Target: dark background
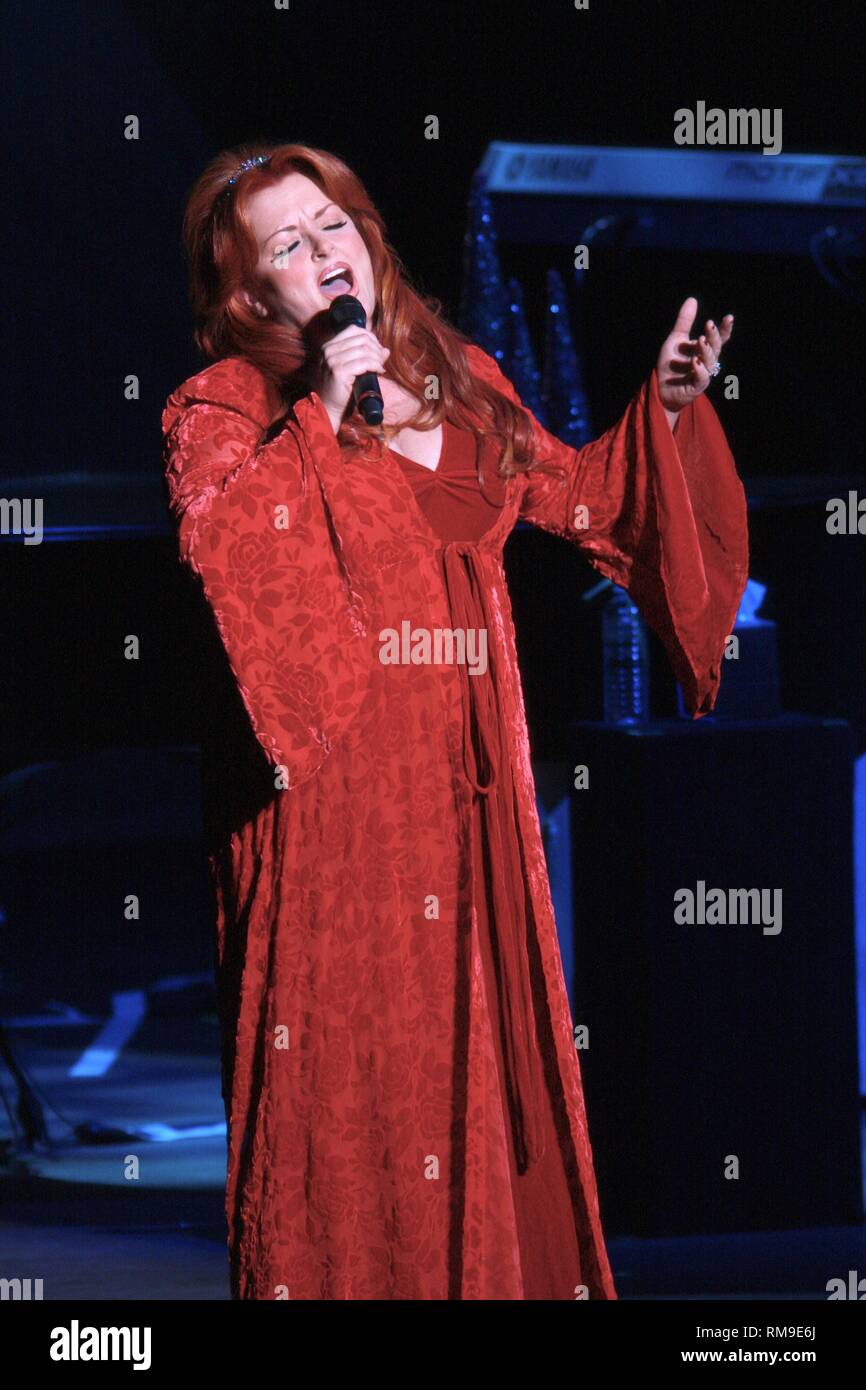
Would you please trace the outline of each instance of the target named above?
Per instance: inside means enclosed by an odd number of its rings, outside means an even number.
[[[7,114],[10,175],[7,311],[12,325],[8,470],[13,473],[91,469],[147,474],[158,468],[158,414],[169,391],[199,363],[190,335],[180,223],[185,194],[211,155],[246,139],[297,140],[335,151],[358,171],[384,215],[391,239],[417,283],[456,316],[469,181],[492,139],[671,148],[674,110],[696,104],[783,109],[783,153],[862,154],[866,149],[862,95],[862,5],[723,5],[599,0],[583,13],[564,0],[513,6],[445,0],[434,5],[293,0],[289,9],[233,0],[153,4],[152,0],[72,1],[10,8],[3,24],[15,82],[15,105]],[[703,315],[737,314],[737,337],[727,363],[744,377],[736,409],[718,405],[743,474],[848,473],[862,466],[863,307],[840,302],[805,262],[759,257],[623,252],[603,251],[590,278],[588,380],[598,426],[612,422],[648,370],[685,294],[698,293]],[[523,267],[530,302],[546,267],[558,253],[541,247]],[[140,375],[141,401],[124,402],[121,381],[128,371]],[[123,139],[123,119],[132,112],[141,120],[139,141]],[[439,116],[440,140],[423,139],[424,119]]]

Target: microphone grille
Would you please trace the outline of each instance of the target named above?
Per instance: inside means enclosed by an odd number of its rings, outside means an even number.
[[[329,311],[329,319],[336,330],[351,325],[366,327],[366,312],[360,301],[352,295],[345,294],[339,296],[331,303]]]

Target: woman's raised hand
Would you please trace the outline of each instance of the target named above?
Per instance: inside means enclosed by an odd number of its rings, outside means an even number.
[[[670,412],[678,412],[704,392],[713,376],[722,348],[730,339],[733,329],[733,315],[727,314],[718,327],[711,319],[705,323],[703,335],[695,339],[689,335],[698,310],[698,300],[690,296],[681,304],[673,330],[663,344],[656,364],[659,394],[663,407]]]
[[[365,372],[383,373],[391,349],[384,347],[370,330],[356,325],[350,325],[324,343],[322,354],[322,361],[318,391],[336,434],[350,399],[355,379]]]

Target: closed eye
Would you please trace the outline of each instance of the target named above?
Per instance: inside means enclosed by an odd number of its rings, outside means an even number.
[[[300,243],[297,241],[288,246],[278,248],[274,255],[271,259],[272,263],[278,259],[283,259]],[[347,219],[337,223],[327,225],[323,230],[337,230],[347,225]]]

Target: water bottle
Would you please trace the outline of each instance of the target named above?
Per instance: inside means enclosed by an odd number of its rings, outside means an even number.
[[[646,631],[640,613],[624,589],[612,583],[609,597],[602,610],[604,722],[612,724],[627,725],[645,723],[649,717],[649,670]]]

